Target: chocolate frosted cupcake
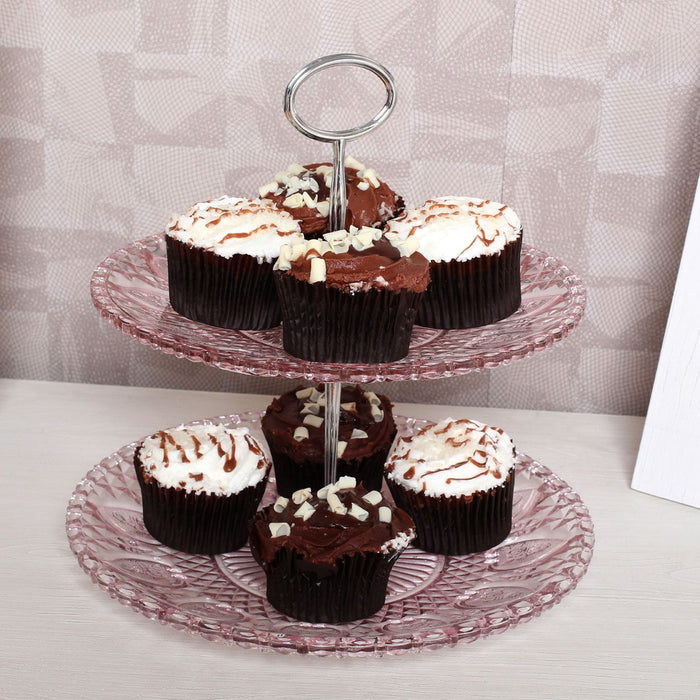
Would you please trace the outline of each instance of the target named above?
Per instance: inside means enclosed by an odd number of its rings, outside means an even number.
[[[367,492],[350,477],[342,477],[334,484],[325,486],[314,496],[310,489],[297,490],[290,499],[280,497],[275,504],[260,510],[251,524],[250,547],[255,560],[263,567],[267,577],[267,599],[279,612],[303,621],[335,623],[367,618],[384,606],[389,575],[395,562],[414,536],[414,526],[408,515],[385,500],[378,491]]]
[[[260,445],[245,428],[230,429],[218,424],[206,423],[161,431],[145,439],[135,452],[134,465],[142,496],[144,524],[152,536],[162,543],[175,549],[196,554],[216,554],[236,550],[246,543],[249,522],[255,513],[264,492],[271,464]]]
[[[313,240],[292,246],[283,246],[273,270],[282,309],[284,349],[293,356],[312,361],[359,363],[389,362],[404,357],[408,352],[417,305],[429,282],[428,263],[422,255],[415,252],[416,241],[391,243],[376,229],[366,227],[359,230],[340,231],[324,234],[323,240]]]
[[[420,325],[444,329],[477,327],[493,323],[510,315],[519,308],[521,300],[520,273],[520,258],[522,239],[522,228],[518,217],[508,206],[488,200],[460,197],[442,197],[428,200],[423,206],[406,212],[387,225],[386,238],[396,241],[416,240],[418,249],[430,262],[431,283],[421,302],[416,322]]]
[[[396,504],[407,511],[416,523],[417,536],[415,545],[425,551],[448,555],[460,555],[483,551],[495,546],[507,537],[511,529],[514,480],[514,444],[502,429],[488,426],[473,420],[449,418],[419,430],[415,435],[398,439],[386,467],[386,479]]]
[[[325,403],[323,384],[318,387],[297,388],[273,400],[262,419],[261,426],[272,455],[278,494],[288,497],[296,490],[307,487],[315,491],[324,485]],[[396,428],[392,414],[392,404],[386,396],[363,390],[358,386],[343,386],[341,390],[341,406],[338,433],[338,447],[337,476],[350,475],[369,490],[380,490],[383,482],[384,464],[396,433]]]
[[[287,211],[300,223],[301,229],[307,238],[317,238],[330,230],[329,219],[329,194],[332,177],[332,165],[328,163],[304,165],[294,164],[286,170],[276,174],[275,181],[259,188],[260,197],[268,198]],[[364,226],[379,227],[404,210],[404,200],[397,195],[383,182],[378,179],[375,172],[349,156],[345,162],[347,202],[345,229],[353,226],[360,228]]]
[[[175,311],[193,320],[215,326],[232,329],[262,329],[278,325],[281,317],[272,276],[272,264],[277,257],[282,244],[303,241],[299,226],[287,212],[278,209],[269,201],[223,197],[219,199],[196,204],[184,215],[172,218],[166,231],[169,295],[171,305]]]

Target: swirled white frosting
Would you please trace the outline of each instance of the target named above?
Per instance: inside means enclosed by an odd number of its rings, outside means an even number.
[[[502,429],[488,426],[475,420],[447,418],[439,423],[425,427],[412,436],[399,438],[388,460],[386,477],[407,489],[434,497],[468,495],[503,484],[514,464],[514,448],[512,440]]]
[[[182,216],[172,216],[166,231],[167,235],[190,245],[209,250],[224,258],[229,258],[236,253],[256,257],[259,262],[269,262],[278,257],[281,245],[300,243],[304,240],[298,224],[289,213],[278,208],[269,200],[222,197],[217,199],[195,204]]]
[[[508,243],[516,240],[522,233],[520,221],[515,212],[506,205],[488,200],[463,197],[440,197],[427,200],[421,207],[408,210],[398,217],[388,222],[385,235],[389,240],[404,241],[413,238],[418,242],[418,250],[430,261],[443,261],[456,260],[461,262],[481,256],[499,253]]]
[[[247,428],[227,428],[220,424],[206,423],[201,425],[183,426],[170,430],[160,431],[144,440],[138,454],[146,477],[155,479],[161,486],[182,489],[188,492],[201,492],[218,495],[228,495],[239,492],[249,486],[258,484],[266,475],[270,464],[261,445],[251,436]]]

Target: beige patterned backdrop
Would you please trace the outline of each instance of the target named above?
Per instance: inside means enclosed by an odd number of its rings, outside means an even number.
[[[414,205],[430,195],[464,194],[506,201],[522,216],[527,242],[564,260],[586,282],[588,311],[579,331],[551,351],[487,372],[423,383],[392,383],[383,387],[396,400],[640,414],[646,411],[700,162],[698,129],[700,5],[696,0],[459,0],[365,3],[342,0],[272,3],[146,0],[4,0],[0,5],[0,142],[3,176],[0,181],[2,216],[0,374],[9,377],[276,393],[290,382],[229,374],[162,354],[127,338],[98,318],[88,295],[93,267],[116,248],[162,229],[170,214],[198,200],[224,194],[248,195],[288,163],[329,157],[329,147],[305,140],[285,120],[280,106],[286,81],[304,64],[321,55],[349,50],[371,56],[389,67],[398,81],[399,103],[389,123],[350,149]],[[334,127],[373,114],[384,95],[371,76],[352,72],[347,78],[327,77],[308,87],[303,107],[308,118]]]

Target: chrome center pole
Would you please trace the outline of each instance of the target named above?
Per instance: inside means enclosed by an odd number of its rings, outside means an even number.
[[[333,170],[329,198],[329,217],[330,231],[344,229],[346,220],[347,196],[345,166],[345,146],[347,141],[355,139],[373,130],[385,121],[394,109],[396,101],[396,86],[394,78],[384,66],[369,58],[355,54],[335,54],[317,59],[304,67],[289,81],[284,94],[284,113],[294,127],[307,137],[319,141],[333,143]],[[297,112],[295,101],[297,91],[308,78],[320,71],[336,66],[350,66],[364,68],[378,76],[387,90],[387,98],[382,108],[372,119],[360,126],[343,130],[326,130],[310,126]],[[325,421],[324,468],[325,484],[336,481],[341,382],[325,382]]]

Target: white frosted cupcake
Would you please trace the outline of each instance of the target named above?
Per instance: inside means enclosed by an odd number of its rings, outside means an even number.
[[[388,223],[385,235],[389,240],[400,241],[411,239],[417,241],[417,248],[430,262],[431,283],[419,306],[417,320],[418,325],[440,328],[468,328],[494,323],[517,311],[521,301],[520,276],[520,257],[522,241],[522,226],[515,212],[506,205],[488,200],[463,197],[440,197],[428,200],[420,207],[405,212]]]
[[[472,420],[449,418],[419,430],[414,436],[399,438],[387,462],[385,476],[396,504],[411,515],[416,525],[417,537],[414,545],[429,552],[451,555],[462,555],[486,550],[498,544],[507,537],[511,529],[514,480],[514,445],[509,436],[501,429]]]
[[[178,550],[200,554],[216,554],[238,549],[246,543],[248,523],[255,513],[264,492],[271,463],[260,444],[251,436],[247,428],[228,428],[219,424],[207,423],[160,431],[145,439],[135,451],[134,464],[142,495],[144,523],[151,535],[160,542]]]
[[[175,311],[193,320],[215,326],[233,329],[261,329],[277,326],[281,318],[272,275],[272,267],[283,244],[294,244],[304,240],[298,224],[290,214],[277,208],[271,201],[223,197],[193,205],[184,215],[171,217],[166,233],[170,303]]]

